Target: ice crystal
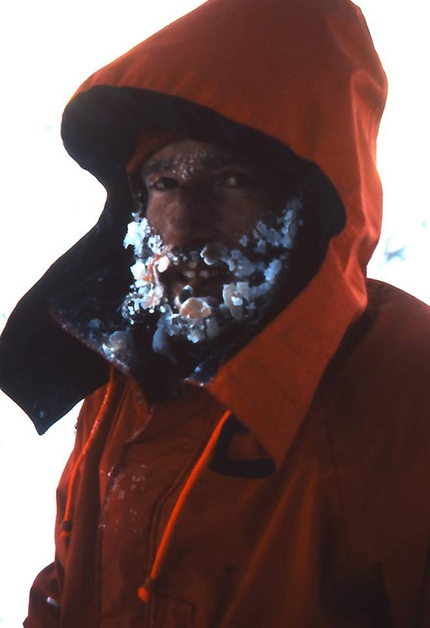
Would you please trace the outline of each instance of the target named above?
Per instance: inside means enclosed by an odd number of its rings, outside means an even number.
[[[296,223],[300,222],[301,202],[295,199],[288,202],[283,211],[276,217],[270,216],[265,220],[259,220],[251,234],[242,236],[237,247],[230,249],[220,242],[209,242],[199,249],[188,251],[176,250],[164,245],[160,236],[152,230],[146,218],[133,213],[133,220],[129,223],[123,245],[133,247],[134,261],[130,269],[133,277],[133,282],[123,304],[122,315],[132,326],[143,311],[160,314],[153,338],[153,348],[155,352],[168,354],[167,337],[180,336],[193,343],[216,338],[230,321],[256,321],[266,306],[283,271],[287,270],[289,253],[294,244],[296,233]],[[164,272],[177,266],[190,283],[198,276],[203,280],[209,278],[212,272],[223,272],[229,278],[222,288],[222,293],[219,298],[194,296],[191,285],[185,285],[174,302],[170,304],[162,278]],[[126,350],[128,338],[112,334],[104,343],[104,351],[108,354],[117,354]]]

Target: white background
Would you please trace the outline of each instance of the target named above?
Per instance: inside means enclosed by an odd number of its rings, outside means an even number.
[[[15,0],[2,9],[0,20],[1,97],[0,104],[1,205],[0,230],[0,328],[16,302],[54,260],[94,224],[103,206],[104,194],[102,187],[69,158],[62,147],[59,132],[62,109],[74,91],[87,76],[169,22],[200,4],[199,0],[184,0],[148,2],[144,0],[68,0]],[[428,73],[429,49],[427,0],[363,0],[357,3],[362,7],[389,78],[390,94],[379,143],[379,167],[385,191],[385,219],[383,237],[368,274],[390,281],[430,303],[430,287],[427,276],[430,265],[429,148],[430,135]],[[37,436],[28,418],[6,397],[0,393],[0,614],[0,628],[17,628],[25,616],[28,590],[35,574],[53,557],[52,532],[55,512],[54,495],[58,478],[72,445],[76,409],[42,437]],[[387,263],[385,252],[394,255],[393,260]]]

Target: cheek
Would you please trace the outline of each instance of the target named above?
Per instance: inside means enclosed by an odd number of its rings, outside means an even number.
[[[184,238],[191,238],[195,235],[202,239],[215,240],[220,240],[228,246],[236,246],[242,235],[249,235],[255,227],[258,221],[267,215],[266,206],[260,199],[250,198],[236,198],[212,199],[212,203],[201,203],[194,210],[185,205],[163,197],[163,199],[150,199],[147,206],[146,217],[151,228],[162,237],[165,244],[182,246]]]
[[[146,216],[149,226],[156,232],[160,235],[163,236],[169,228],[169,225],[171,221],[169,217],[171,213],[169,210],[168,204],[160,202],[154,201],[149,201],[147,207],[146,212]]]
[[[251,233],[259,220],[264,216],[263,205],[254,201],[248,201],[242,202],[231,203],[223,209],[222,216],[222,222],[224,226],[224,233],[232,235],[236,237]]]

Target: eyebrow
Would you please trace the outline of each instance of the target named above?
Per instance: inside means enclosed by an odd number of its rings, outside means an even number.
[[[165,171],[173,171],[179,167],[183,161],[190,163],[189,162],[197,157],[197,155],[191,153],[186,155],[175,156],[171,156],[159,159],[154,159],[143,165],[141,169],[141,176],[146,177],[152,174]],[[239,165],[240,158],[238,156],[218,154],[212,155],[208,153],[198,155],[198,163],[205,166],[220,167],[227,165]]]
[[[174,161],[175,161],[173,157],[168,157],[161,159],[155,159],[150,161],[142,166],[141,171],[142,176],[147,176],[154,173],[166,170],[173,169],[174,165]]]

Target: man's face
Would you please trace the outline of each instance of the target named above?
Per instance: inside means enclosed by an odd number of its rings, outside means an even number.
[[[164,245],[175,250],[191,251],[206,246],[209,258],[212,250],[216,257],[216,249],[221,244],[231,250],[236,249],[243,250],[244,236],[250,235],[259,219],[270,213],[279,211],[283,200],[282,183],[269,170],[267,166],[228,153],[217,146],[190,140],[183,140],[169,145],[156,153],[141,167],[142,179],[148,193],[146,217],[150,226],[161,238]],[[159,277],[166,288],[171,302],[180,294],[185,286],[190,286],[194,297],[220,296],[224,284],[229,282],[231,275],[226,264],[217,259],[213,264],[206,264],[204,257],[199,256],[194,274],[187,268],[184,276],[182,265],[172,266]]]
[[[131,269],[135,281],[124,303],[123,315],[134,324],[144,312],[156,313],[160,316],[153,344],[155,351],[168,354],[165,343],[167,337],[179,337],[193,344],[226,336],[239,323],[258,322],[271,303],[271,297],[280,278],[286,271],[302,206],[297,199],[288,199],[284,178],[273,172],[263,161],[233,154],[215,145],[189,140],[183,140],[171,144],[152,155],[141,167],[141,181],[147,192],[147,206],[137,209],[124,241],[124,246],[134,246],[135,262]]]

